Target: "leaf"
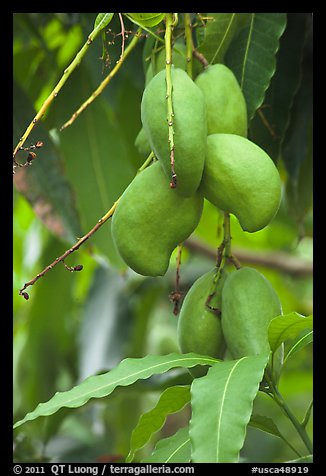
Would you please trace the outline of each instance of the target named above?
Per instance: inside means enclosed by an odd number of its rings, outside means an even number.
[[[286,463],[295,463],[299,464],[304,463],[313,463],[313,455],[308,455],[294,460],[286,461]]]
[[[76,408],[85,404],[92,398],[102,398],[111,394],[117,386],[128,386],[140,379],[146,379],[153,375],[162,373],[176,367],[184,367],[189,368],[198,365],[213,365],[216,361],[216,359],[192,353],[184,354],[171,353],[171,354],[159,356],[153,355],[148,355],[142,358],[137,359],[129,358],[123,360],[119,365],[109,372],[100,375],[92,376],[70,390],[66,392],[58,392],[48,401],[44,403],[40,403],[35,410],[29,413],[21,420],[14,425],[14,429],[27,421],[33,420],[41,416],[47,416],[57,412],[61,407]]]
[[[243,25],[244,22],[249,18],[250,14],[246,13],[207,13],[208,20],[204,29],[204,39],[198,48],[198,51],[203,54],[209,63],[213,64],[222,62],[226,51],[235,35]]]
[[[133,430],[131,438],[130,450],[125,462],[131,462],[133,459],[136,451],[144,446],[151,438],[152,434],[160,430],[164,424],[167,416],[180,410],[190,401],[190,386],[175,386],[168,388],[162,393],[158,402],[154,408],[141,416],[136,428]]]
[[[39,401],[49,399],[58,386],[62,386],[62,377],[64,373],[67,386],[72,385],[76,369],[77,356],[75,342],[76,326],[77,322],[72,322],[67,326],[67,316],[73,312],[74,301],[72,297],[74,284],[70,274],[63,267],[56,273],[48,273],[46,279],[40,281],[33,292],[33,298],[30,303],[28,324],[25,329],[26,337],[25,344],[20,356],[16,372],[17,385],[14,389],[21,399],[19,411],[20,415],[24,415],[28,408],[34,407]],[[54,257],[59,255],[62,244],[52,236],[43,253],[40,266],[44,268]],[[47,437],[56,433],[56,424],[60,423],[65,416],[60,411],[46,429]],[[43,426],[40,421],[38,427],[39,432],[43,431]],[[55,298],[60,295],[60,299]]]
[[[41,141],[45,144],[37,152],[37,156],[30,167],[17,169],[14,178],[14,183],[17,190],[26,198],[33,208],[35,213],[47,228],[58,237],[70,243],[75,243],[77,237],[82,235],[71,186],[63,172],[63,165],[54,145],[43,123],[40,122],[35,132],[31,134],[29,144]],[[14,141],[17,142],[28,124],[35,115],[35,111],[20,87],[14,81],[14,108],[13,119]],[[21,152],[16,157],[18,162],[24,162],[28,153]]]
[[[313,342],[313,330],[307,332],[307,333],[300,337],[291,345],[290,349],[288,349],[284,359],[284,363],[297,352],[312,342]]]
[[[265,353],[257,356],[249,356],[236,360],[218,362],[211,367],[206,376],[194,380],[191,389],[192,416],[190,423],[190,434],[192,446],[192,463],[231,463],[239,461],[239,453],[244,443],[246,429],[252,410],[253,401],[258,391],[270,353]]]
[[[268,331],[268,336],[271,349],[274,353],[281,343],[287,341],[285,340],[296,338],[303,330],[312,330],[313,320],[312,315],[306,317],[294,312],[284,315],[277,316],[271,320]]]
[[[253,414],[250,419],[249,424],[252,427],[281,438],[282,439],[284,439],[283,435],[280,432],[277,426],[271,418],[257,414]]]
[[[83,305],[83,314],[79,332],[79,379],[82,380],[103,370],[112,368],[118,364],[126,355],[133,324],[132,321],[133,316],[131,306],[131,300],[125,299],[126,281],[123,277],[112,270],[99,266],[95,271],[93,281],[88,295]]]
[[[114,13],[98,13],[94,23],[94,29],[102,30],[104,28],[110,23],[113,17]]]
[[[186,463],[190,462],[191,444],[189,434],[189,430],[187,426],[178,430],[173,436],[160,440],[157,444],[151,456],[148,457],[142,460],[142,463],[182,463]]]
[[[280,438],[297,454],[298,454],[294,447],[292,445],[280,432],[277,426],[271,418],[264,416],[256,414],[253,414],[249,422],[249,426],[253,427],[270,434]]]
[[[126,13],[126,14],[130,20],[140,26],[151,27],[158,25],[161,21],[163,21],[165,14],[163,13]]]
[[[279,40],[285,29],[286,23],[286,13],[251,13],[251,18],[249,24],[241,30],[228,49],[225,59],[226,65],[233,71],[237,78],[246,100],[248,115],[250,121],[263,102],[266,91],[275,72],[275,56],[279,47]]]
[[[302,78],[302,64],[305,39],[305,32],[307,28],[308,18],[306,13],[287,13],[287,25],[284,33],[280,39],[280,47],[276,57],[276,70],[266,94],[263,105],[258,114],[252,120],[250,126],[250,139],[258,145],[276,162],[278,159],[286,131],[291,121],[294,100],[299,88]]]
[[[61,132],[58,138],[65,165],[65,173],[74,187],[76,203],[83,226],[83,234],[87,233],[111,207],[135,176],[136,169],[130,160],[130,150],[119,122],[113,118],[113,110],[101,95],[83,112],[71,126]],[[50,113],[57,114],[52,121],[61,126],[60,119],[63,115],[67,119],[83,100],[92,93],[92,84],[87,66],[81,64],[78,70],[78,75],[71,77],[70,81],[66,83],[62,96],[57,98],[56,109],[51,109]],[[125,266],[115,248],[110,230],[111,223],[107,222],[91,237],[91,244],[96,246],[99,253],[107,257],[112,264],[121,267]]]

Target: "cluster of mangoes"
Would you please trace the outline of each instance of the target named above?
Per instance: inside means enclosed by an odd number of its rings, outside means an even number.
[[[255,232],[265,227],[273,218],[279,207],[281,195],[281,184],[278,170],[268,155],[259,147],[247,138],[247,114],[246,103],[240,87],[232,71],[223,64],[210,65],[193,81],[185,71],[184,55],[177,56],[180,67],[173,66],[171,70],[173,116],[167,116],[167,88],[165,63],[159,59],[158,72],[147,70],[145,87],[141,105],[142,128],[136,140],[137,147],[145,153],[152,151],[158,160],[137,175],[123,194],[114,213],[112,224],[112,232],[117,248],[127,265],[140,274],[148,276],[164,275],[168,268],[172,251],[192,233],[198,225],[202,213],[204,197],[221,210],[235,215],[244,231]],[[193,285],[183,301],[178,324],[178,338],[182,352],[195,352],[219,358],[239,358],[245,355],[258,354],[269,349],[267,331],[270,320],[282,312],[278,296],[264,276],[254,269],[245,267],[230,273],[223,269],[214,269],[199,278]],[[174,169],[171,168],[171,144],[169,140],[169,129],[173,126],[173,143]],[[170,180],[176,174],[176,183]]]
[[[188,292],[182,305],[178,322],[178,342],[183,353],[194,352],[223,360],[228,359],[238,359],[245,356],[256,355],[270,350],[268,338],[268,326],[273,318],[282,314],[282,307],[278,296],[271,284],[262,274],[252,267],[243,267],[231,273],[222,268],[217,280],[218,269],[214,268],[196,280]],[[277,371],[277,367],[283,358],[281,347],[273,362],[273,368]],[[190,372],[197,376],[204,375],[208,369],[204,367],[197,367]]]
[[[148,81],[143,94],[141,108],[142,131],[137,140],[148,144],[148,149],[154,152],[157,161],[137,175],[122,195],[112,220],[112,234],[118,250],[127,265],[140,274],[148,276],[161,276],[166,273],[172,251],[193,232],[199,223],[205,198],[221,210],[234,214],[245,231],[254,232],[263,228],[272,220],[280,204],[281,186],[278,171],[270,157],[258,146],[246,138],[247,130],[247,115],[245,99],[233,72],[223,64],[211,65],[198,75],[194,82],[182,68],[173,66],[171,71],[173,116],[172,124],[167,121],[167,98],[166,71],[162,61],[161,70],[151,77],[148,73]],[[168,137],[168,127],[173,126],[175,188],[170,188],[171,178],[171,152]],[[184,56],[180,55],[180,64]]]

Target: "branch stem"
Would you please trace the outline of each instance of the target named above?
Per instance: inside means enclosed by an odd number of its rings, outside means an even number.
[[[99,219],[95,226],[86,234],[76,242],[77,243],[67,250],[60,256],[55,259],[52,263],[45,268],[32,279],[26,283],[25,282],[24,286],[20,289],[19,294],[28,299],[28,294],[24,292],[26,288],[34,284],[49,271],[55,267],[59,262],[63,262],[67,257],[75,251],[79,249],[81,245],[83,245],[107,220],[111,218],[115,211],[119,201],[121,197],[119,197],[114,203],[111,208],[107,211],[103,217]],[[137,174],[146,168],[151,162],[153,160],[154,154],[151,152],[148,157],[140,168],[138,169]]]
[[[140,37],[141,29],[140,27],[135,34],[133,38],[129,44],[124,50],[120,57],[115,66],[92,94],[79,108],[71,117],[68,121],[61,126],[60,131],[65,129],[72,124],[81,113],[102,93],[105,88],[120,69],[123,63],[130,53],[135,47]]]
[[[173,122],[174,116],[172,98],[172,90],[173,90],[171,73],[172,63],[172,42],[173,20],[173,13],[167,13],[166,16],[165,44],[166,56],[166,88],[167,110],[168,138],[170,154],[171,174],[171,178],[170,187],[175,188],[177,184],[177,176],[175,172],[174,146],[174,135]]]
[[[16,146],[13,153],[14,163],[14,169],[18,165],[15,159],[17,153],[23,145],[29,136],[31,132],[35,126],[43,116],[48,108],[52,102],[57,96],[60,91],[72,73],[81,62],[87,51],[94,40],[98,35],[102,29],[102,25],[100,23],[89,35],[87,41],[76,55],[74,59],[69,66],[65,69],[61,78],[53,90],[44,102],[36,115],[28,126],[26,130]]]
[[[274,401],[275,401],[282,411],[289,419],[295,428],[301,439],[305,445],[310,454],[314,453],[313,452],[313,448],[312,443],[308,435],[304,426],[300,423],[284,400],[277,387],[270,378],[266,376],[268,380],[269,385],[272,392],[272,397]]]
[[[192,62],[193,54],[193,50],[194,48],[192,36],[192,27],[190,15],[189,13],[185,13],[184,16],[185,39],[186,41],[186,70],[188,75],[192,78],[192,74],[193,60]]]

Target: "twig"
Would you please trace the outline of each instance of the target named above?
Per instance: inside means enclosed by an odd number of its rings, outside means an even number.
[[[169,296],[170,300],[174,303],[173,313],[174,315],[178,315],[179,311],[179,303],[182,296],[182,294],[180,291],[180,273],[181,259],[183,244],[179,244],[178,247],[176,261],[176,274],[175,285],[175,289]]]
[[[34,285],[36,281],[37,281],[60,262],[62,262],[71,254],[75,251],[78,250],[81,245],[86,241],[112,216],[115,210],[118,203],[119,199],[118,199],[111,208],[98,222],[88,233],[78,240],[78,242],[64,253],[64,254],[57,258],[49,265],[45,268],[39,273],[31,280],[24,284],[24,286],[19,290],[19,295],[22,295],[25,299],[29,299],[28,293],[24,292],[27,287]],[[75,271],[79,271],[82,269],[75,269]],[[78,265],[79,267],[82,265]]]
[[[122,44],[121,48],[121,52],[120,59],[124,56],[125,36],[125,29],[123,19],[121,13],[118,13],[119,18],[121,26]]]
[[[125,50],[123,55],[121,55],[115,66],[92,94],[79,108],[71,117],[66,123],[61,126],[60,131],[65,129],[72,124],[79,115],[98,97],[116,74],[119,70],[125,60],[136,45],[138,41],[141,36],[141,29],[138,29],[133,38]]]
[[[286,273],[295,276],[310,276],[313,272],[313,264],[306,260],[281,252],[267,252],[263,254],[233,247],[233,256],[235,255],[242,263],[260,265]],[[212,247],[192,238],[184,241],[184,246],[190,250],[199,253],[216,261],[216,250]]]
[[[184,16],[185,39],[186,41],[186,62],[187,60],[186,69],[187,73],[192,79],[192,57],[193,57],[192,53],[194,49],[193,41],[192,36],[192,27],[190,15],[189,13],[185,13]]]
[[[40,109],[27,128],[23,135],[20,139],[14,150],[13,154],[14,164],[13,170],[15,173],[15,169],[17,166],[17,162],[15,161],[15,157],[17,153],[21,148],[35,126],[42,117],[49,106],[52,102],[57,96],[59,92],[64,85],[67,80],[75,69],[81,62],[82,58],[84,57],[90,46],[102,29],[102,25],[100,24],[90,33],[86,42],[81,49],[77,54],[74,59],[69,66],[65,69],[61,78],[55,87],[46,100],[45,100]]]
[[[193,49],[193,53],[192,53],[195,58],[206,68],[209,66],[209,63],[203,54],[198,52],[196,49]]]
[[[39,273],[31,280],[24,284],[24,286],[20,289],[19,294],[23,296],[26,300],[29,299],[29,295],[24,291],[27,287],[31,286],[52,269],[60,262],[64,262],[66,258],[75,251],[79,249],[81,245],[87,241],[109,218],[111,218],[115,211],[118,203],[120,199],[120,196],[115,202],[108,212],[102,217],[90,231],[77,241],[77,243],[67,250],[61,256],[57,258],[49,265],[45,268]],[[138,169],[137,174],[146,168],[151,162],[153,160],[154,154],[151,152],[148,157],[140,168]],[[82,265],[78,265],[74,267],[68,267],[64,264],[64,266],[70,271],[82,271]]]
[[[262,111],[260,107],[257,111],[258,115],[260,118],[262,122],[267,129],[274,140],[276,140],[279,138],[274,129],[268,121],[266,117]]]
[[[172,63],[172,41],[173,19],[173,13],[167,13],[166,16],[165,46],[166,52],[166,89],[167,111],[168,133],[168,138],[170,154],[171,173],[171,177],[170,188],[176,188],[177,184],[177,176],[175,172],[175,166],[174,151],[175,147],[174,142],[174,135],[173,122],[174,114],[173,110],[172,93],[173,86],[172,85],[171,71]]]

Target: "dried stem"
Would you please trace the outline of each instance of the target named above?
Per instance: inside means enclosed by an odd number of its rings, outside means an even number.
[[[178,247],[176,261],[176,273],[175,286],[175,290],[169,295],[170,299],[174,304],[173,313],[174,315],[178,315],[179,311],[179,303],[182,296],[182,294],[180,291],[180,272],[181,260],[183,244],[179,244]]]
[[[138,29],[133,38],[127,47],[124,52],[120,57],[115,66],[92,94],[79,108],[71,117],[60,129],[60,131],[65,129],[72,124],[79,115],[100,95],[111,80],[114,77],[121,67],[123,63],[130,53],[135,47],[138,41],[141,36],[141,29]]]
[[[31,286],[52,269],[60,262],[64,262],[67,257],[75,251],[79,249],[93,234],[97,232],[100,227],[109,219],[111,218],[115,211],[119,201],[120,196],[115,202],[108,212],[102,217],[90,231],[77,241],[77,243],[67,250],[39,273],[31,280],[24,284],[24,286],[20,289],[19,294],[23,296],[27,300],[29,297],[25,290],[27,287]],[[151,153],[140,168],[138,169],[137,174],[146,168],[153,160],[154,155],[151,151]],[[72,268],[68,267],[64,264],[66,268],[70,271],[82,271],[82,265],[78,265]]]
[[[124,56],[125,38],[125,29],[123,19],[121,13],[118,13],[119,18],[121,26],[121,31],[122,41],[121,52],[120,59]]]
[[[206,68],[209,66],[209,63],[203,54],[198,52],[196,49],[195,50],[194,48],[192,53],[195,58]]]
[[[49,265],[42,271],[38,274],[31,280],[24,284],[24,286],[20,289],[19,294],[24,296],[28,300],[28,294],[24,292],[26,288],[32,285],[42,277],[60,262],[62,262],[71,254],[75,251],[97,231],[108,219],[112,217],[118,203],[119,199],[118,199],[111,208],[98,222],[88,233],[78,240],[78,242],[64,253],[64,254],[57,258]]]
[[[74,59],[68,67],[64,70],[63,75],[55,87],[46,100],[45,100],[40,109],[27,128],[23,135],[20,139],[14,150],[13,155],[13,159],[14,165],[13,170],[15,173],[15,168],[19,166],[15,160],[15,157],[17,153],[21,148],[27,139],[33,129],[38,122],[43,116],[45,112],[52,102],[57,96],[59,92],[62,88],[72,73],[75,69],[81,62],[87,51],[94,40],[98,35],[102,29],[102,25],[100,23],[90,34],[86,42],[81,49],[77,54]]]
[[[272,252],[256,253],[258,252],[233,247],[233,259],[235,256],[243,263],[261,266],[277,270],[284,273],[295,276],[311,276],[313,272],[313,266],[311,262],[283,252]],[[213,260],[216,260],[216,250],[212,247],[192,238],[193,239],[187,239],[184,243],[185,247],[194,252],[199,253]]]

